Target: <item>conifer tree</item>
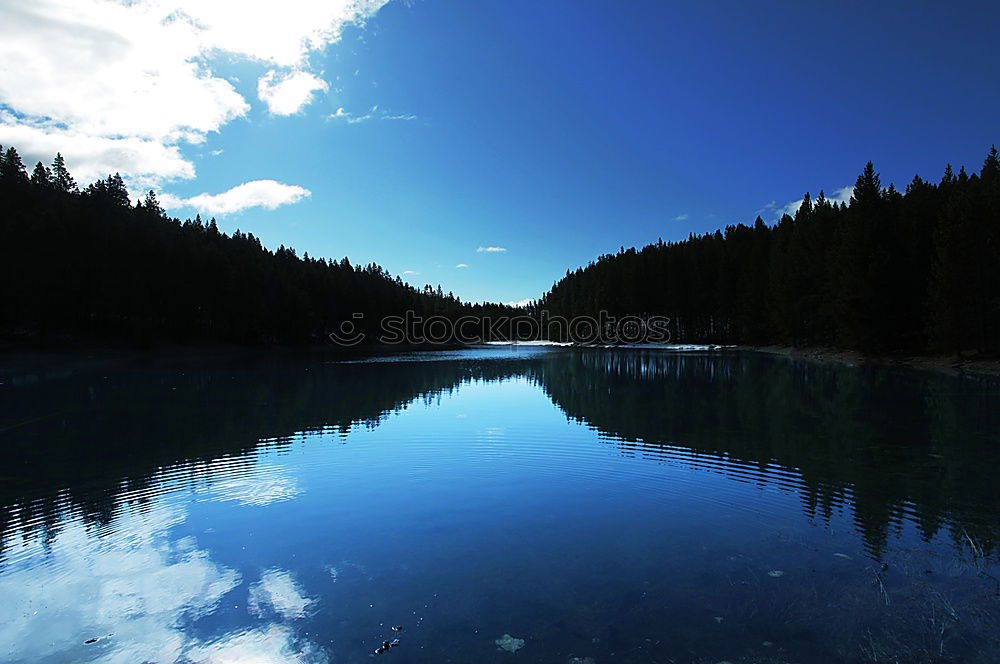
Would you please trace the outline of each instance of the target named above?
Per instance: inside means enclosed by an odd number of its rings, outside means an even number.
[[[154,213],[158,216],[162,216],[164,212],[157,200],[154,190],[150,189],[142,202],[142,207],[148,212]]]
[[[947,164],[943,175],[941,181],[940,185],[948,185],[952,184],[955,180],[952,167],[950,163]]]
[[[862,173],[857,178],[850,202],[852,207],[856,205],[864,207],[871,207],[876,206],[882,197],[882,191],[879,174],[874,172],[873,161],[868,161]]]
[[[2,162],[0,162],[0,177],[11,183],[28,183],[28,176],[25,167],[20,156],[15,148],[11,146],[3,154]]]
[[[48,168],[45,167],[41,161],[38,161],[31,175],[30,181],[35,187],[48,188],[51,186],[51,174]]]
[[[51,178],[53,186],[59,191],[67,193],[74,193],[78,191],[77,184],[66,167],[64,159],[61,154],[57,152],[52,164],[51,173]]]
[[[986,333],[984,350],[995,352],[1000,350],[1000,155],[994,144],[984,161],[980,174],[980,186],[982,190],[982,209],[984,264],[983,279],[987,289],[984,305],[986,316],[983,322]]]
[[[107,191],[106,192],[110,200],[115,204],[122,207],[131,207],[131,200],[123,179],[118,171],[114,175],[109,176],[106,182]]]

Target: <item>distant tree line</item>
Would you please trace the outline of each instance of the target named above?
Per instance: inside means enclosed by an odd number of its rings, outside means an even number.
[[[758,217],[752,226],[740,224],[678,242],[662,242],[603,256],[559,280],[533,307],[536,313],[546,309],[553,316],[595,315],[603,309],[612,315],[658,315],[670,317],[673,341],[761,344],[822,345],[871,352],[997,352],[1000,348],[1000,161],[994,146],[978,174],[954,173],[949,164],[937,185],[916,176],[902,194],[893,187],[883,188],[871,161],[857,179],[849,204],[830,202],[822,192],[813,200],[808,193],[794,217],[786,214],[773,226]]]
[[[567,275],[527,311],[532,315],[565,316],[666,316],[675,342],[820,345],[874,352],[1000,352],[1000,158],[993,147],[978,174],[948,167],[937,185],[916,176],[903,193],[883,186],[870,161],[857,179],[849,205],[806,194],[800,209],[771,226],[758,217],[752,226],[739,224],[708,234],[611,253]],[[318,344],[348,321],[371,340],[378,340],[381,318],[410,311],[422,317],[493,319],[524,312],[504,305],[465,303],[439,287],[414,288],[377,265],[355,266],[348,261],[298,256],[292,248],[267,249],[252,233],[221,233],[214,219],[181,220],[167,217],[152,191],[133,206],[124,180],[117,172],[80,190],[58,153],[50,166],[38,162],[29,174],[15,148],[0,149],[0,333],[7,338],[49,339],[63,337],[114,343],[193,343]],[[504,327],[481,325],[499,339],[509,335]]]
[[[59,153],[48,167],[39,162],[29,175],[15,147],[0,152],[0,336],[17,339],[61,339],[133,344],[172,343],[321,344],[347,320],[375,341],[381,317],[411,310],[422,316],[496,315],[511,309],[500,305],[470,305],[429,285],[417,290],[377,265],[355,266],[346,258],[338,261],[299,255],[291,248],[266,249],[256,236],[238,230],[229,235],[220,231],[215,220],[203,221],[200,216],[184,221],[167,216],[151,190],[133,206],[123,178],[117,172],[80,190]]]

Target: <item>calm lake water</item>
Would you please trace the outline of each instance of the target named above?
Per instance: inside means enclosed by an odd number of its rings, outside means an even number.
[[[699,662],[1000,662],[1000,385],[993,381],[890,368],[862,368],[755,354],[502,347],[350,360],[310,357],[132,361],[7,369],[0,379],[0,662],[231,663],[469,662],[580,664]],[[398,637],[399,644],[376,656],[375,649]]]

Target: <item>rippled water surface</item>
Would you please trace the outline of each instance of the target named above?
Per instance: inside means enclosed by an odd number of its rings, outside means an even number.
[[[503,347],[379,358],[273,357],[232,359],[20,362],[0,376],[0,662],[350,663],[381,659],[398,662],[543,662],[562,664],[709,662],[1000,662],[1000,482],[1000,386],[992,381],[897,369],[852,367],[753,354]]]

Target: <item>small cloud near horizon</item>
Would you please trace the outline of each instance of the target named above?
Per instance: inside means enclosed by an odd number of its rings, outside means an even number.
[[[772,200],[761,208],[756,211],[755,214],[757,216],[764,216],[767,212],[772,212],[778,208],[777,200]]]
[[[405,121],[416,120],[417,116],[413,114],[393,114],[379,108],[376,104],[365,115],[356,115],[350,112],[346,111],[343,107],[339,107],[336,112],[327,116],[327,120],[343,120],[350,124],[355,124],[367,121],[372,119],[392,121]]]
[[[311,191],[296,185],[288,185],[272,180],[256,180],[243,183],[219,194],[204,193],[185,199],[168,193],[160,194],[160,204],[167,209],[191,208],[203,213],[215,215],[223,215],[235,213],[254,207],[262,207],[272,211],[281,206],[295,203],[311,196]]]
[[[419,275],[420,273],[419,271],[409,270],[405,270],[401,273],[404,275]]]
[[[464,263],[460,263],[455,266],[455,267],[459,269],[463,268],[467,268],[470,266],[469,265]]]
[[[838,205],[841,203],[849,203],[850,199],[853,194],[853,186],[850,185],[838,188],[831,194],[823,194],[828,202]],[[774,210],[775,217],[778,218],[785,214],[792,216],[798,211],[805,199],[801,199],[788,203],[779,209],[774,201],[764,208]],[[815,202],[815,196],[811,199]]]
[[[674,217],[674,221],[683,221],[688,219],[690,215],[686,213],[682,213]]]
[[[476,249],[477,253],[503,253],[507,251],[506,247],[492,246],[485,247],[481,246]]]
[[[513,301],[505,302],[505,306],[518,307],[525,307],[533,302],[533,298],[526,298],[519,301]]]

